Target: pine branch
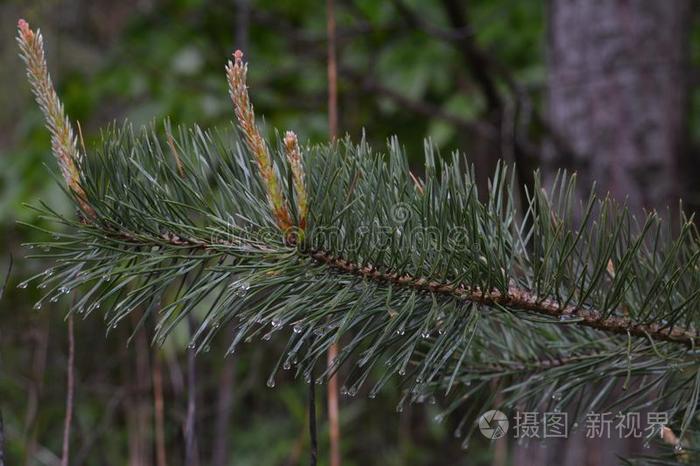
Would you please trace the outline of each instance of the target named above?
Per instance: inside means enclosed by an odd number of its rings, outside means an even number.
[[[575,200],[575,178],[561,174],[546,191],[536,177],[521,209],[508,167],[500,164],[491,178],[487,197],[479,198],[473,169],[458,154],[438,161],[430,144],[425,145],[425,177],[419,181],[409,170],[402,147],[393,139],[384,154],[346,140],[303,148],[289,132],[282,140],[266,141],[256,125],[245,82],[247,66],[239,55],[226,69],[240,131],[238,135],[194,129],[167,130],[165,139],[153,129],[109,128],[88,156],[57,159],[72,161],[79,176],[67,179],[70,194],[90,215],[82,219],[66,218],[44,205],[36,210],[62,227],[50,240],[31,245],[41,252],[30,257],[53,258],[55,267],[31,279],[47,290],[43,299],[57,300],[76,289],[81,292],[74,311],[81,315],[102,311],[111,330],[136,309],[156,321],[156,343],[189,318],[196,323],[189,346],[202,352],[229,323],[237,329],[227,352],[234,352],[241,342],[284,335],[289,342],[268,380],[272,386],[278,368],[291,369],[308,380],[323,382],[347,362],[346,394],[358,394],[377,364],[386,368],[368,393],[373,397],[392,376],[402,380],[407,398],[417,402],[441,392],[454,410],[486,384],[499,383],[503,404],[525,402],[534,407],[576,402],[580,414],[605,402],[620,408],[647,404],[649,393],[680,422],[680,439],[694,419],[700,387],[700,364],[695,343],[700,315],[700,236],[691,218],[672,226],[652,212],[639,219],[612,199],[592,196],[583,204]],[[338,344],[338,357],[327,365],[327,349]],[[79,179],[80,195],[70,185]]]

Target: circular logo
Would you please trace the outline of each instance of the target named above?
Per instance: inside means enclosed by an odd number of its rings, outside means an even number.
[[[405,203],[398,203],[392,207],[391,213],[391,217],[394,222],[401,224],[405,223],[408,219],[410,215],[410,206]]]
[[[478,421],[479,428],[482,434],[487,438],[493,440],[501,438],[506,435],[509,425],[508,417],[503,412],[496,410],[489,410],[481,415]]]

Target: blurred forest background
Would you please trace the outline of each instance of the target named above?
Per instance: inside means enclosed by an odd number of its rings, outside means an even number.
[[[446,154],[455,149],[467,153],[484,180],[499,157],[517,163],[519,182],[528,183],[535,167],[551,175],[558,167],[578,171],[584,192],[593,180],[635,208],[663,208],[683,198],[686,211],[694,211],[700,202],[700,4],[689,0],[391,0],[336,0],[340,132],[358,140],[364,133],[373,146],[381,149],[390,135],[398,135],[420,173],[423,137],[431,137]],[[7,464],[59,464],[64,419],[67,363],[66,300],[33,310],[41,290],[17,288],[18,282],[47,268],[40,260],[24,260],[29,251],[20,246],[38,235],[17,222],[40,222],[24,204],[46,200],[55,209],[68,212],[70,205],[49,171],[54,169],[48,134],[25,80],[15,41],[17,19],[22,17],[44,32],[50,69],[70,116],[80,121],[88,148],[104,125],[127,118],[137,126],[168,118],[177,124],[229,125],[233,118],[223,70],[226,58],[239,47],[251,62],[249,81],[256,109],[270,127],[295,130],[305,141],[327,141],[326,2],[254,0],[1,0],[0,7],[0,221],[3,276],[12,255],[15,267],[0,307],[0,408],[3,417]],[[281,342],[251,345],[235,357],[223,359],[226,341],[193,359],[187,352],[187,329],[175,334],[163,348],[151,348],[148,327],[125,346],[131,328],[107,329],[97,313],[76,323],[76,396],[71,465],[154,465],[158,383],[164,393],[164,441],[169,465],[183,463],[183,423],[194,400],[199,464],[290,465],[307,463],[306,385],[289,374],[273,390],[264,386]],[[439,407],[430,403],[407,407],[398,415],[399,387],[392,387],[371,401],[365,394],[341,399],[342,451],[345,465],[454,464],[468,464],[506,464],[504,444],[495,453],[484,439],[475,438],[467,453],[453,437],[454,423],[433,421]],[[327,423],[320,389],[320,464],[327,464]]]

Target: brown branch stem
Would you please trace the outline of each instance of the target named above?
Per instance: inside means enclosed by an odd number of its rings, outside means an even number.
[[[74,389],[75,380],[74,372],[75,362],[75,351],[73,315],[71,311],[68,315],[68,351],[67,383],[66,404],[66,410],[64,424],[63,441],[61,462],[61,466],[68,466],[69,462],[70,440],[70,435],[72,422],[74,398]]]
[[[561,319],[575,319],[574,324],[593,328],[610,333],[646,337],[661,341],[680,343],[692,348],[697,337],[697,332],[677,327],[669,327],[654,323],[650,324],[635,323],[631,318],[609,315],[594,309],[581,308],[571,305],[563,306],[551,298],[541,298],[529,291],[512,285],[505,294],[498,290],[485,291],[466,287],[462,285],[454,285],[430,280],[405,274],[401,275],[389,272],[383,272],[372,266],[362,266],[331,255],[323,251],[311,252],[311,257],[320,263],[337,270],[381,282],[391,283],[416,290],[449,296],[466,301],[492,306],[496,305]]]

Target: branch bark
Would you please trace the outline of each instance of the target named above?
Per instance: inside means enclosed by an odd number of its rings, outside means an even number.
[[[541,298],[529,291],[513,286],[505,293],[495,290],[481,290],[432,281],[423,278],[380,271],[371,266],[361,266],[330,255],[324,252],[315,252],[310,255],[317,261],[336,270],[377,281],[390,283],[422,291],[450,296],[463,300],[491,306],[498,305],[561,319],[571,319],[572,324],[598,329],[609,333],[651,338],[660,341],[680,343],[692,348],[697,337],[696,332],[677,327],[669,327],[658,324],[643,324],[637,323],[626,317],[606,316],[598,310],[582,308],[570,305],[564,306],[549,298]]]

